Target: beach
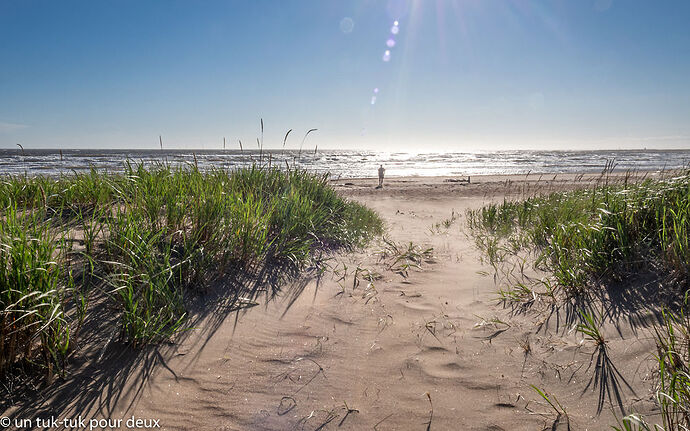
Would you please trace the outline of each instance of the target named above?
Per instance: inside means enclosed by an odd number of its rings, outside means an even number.
[[[690,32],[690,2],[556,1],[387,0],[329,1],[47,1],[0,0],[0,131],[0,430],[118,430],[325,431],[329,430],[610,431],[690,431]]]
[[[222,286],[213,287],[204,297],[197,299],[191,313],[193,324],[172,344],[148,346],[138,351],[120,348],[111,329],[93,332],[82,344],[83,350],[68,367],[66,377],[32,399],[18,399],[2,415],[27,418],[53,416],[62,418],[123,419],[119,429],[126,429],[127,418],[156,419],[162,429],[221,429],[228,430],[339,429],[413,430],[422,429],[502,430],[567,429],[609,429],[621,415],[614,397],[606,398],[599,414],[600,388],[594,383],[596,346],[578,334],[566,309],[522,310],[500,303],[497,293],[501,282],[482,258],[466,226],[465,213],[486,203],[584,187],[599,181],[596,174],[553,174],[545,175],[473,176],[468,184],[463,177],[388,177],[380,190],[375,179],[354,179],[331,181],[338,194],[374,209],[385,222],[387,243],[379,238],[364,249],[330,256],[324,273],[309,272],[283,288],[276,298],[259,295],[254,306],[237,311],[224,306]],[[654,404],[651,378],[655,348],[652,325],[656,320],[654,310],[638,310],[633,318],[622,316],[602,322],[610,357],[617,373],[618,390],[626,412],[652,413]],[[391,261],[392,247],[411,251],[420,264],[404,267]],[[531,385],[557,400],[567,411],[567,422]]]

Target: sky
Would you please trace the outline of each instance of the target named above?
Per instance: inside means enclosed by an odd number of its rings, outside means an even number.
[[[291,0],[203,1],[91,0],[0,0],[0,148],[53,148],[159,148],[159,134],[165,148],[218,149],[226,137],[227,149],[255,147],[264,121],[264,148],[282,148],[285,133],[292,128],[285,148],[298,148],[306,131],[315,127],[304,147],[393,151],[458,151],[528,149],[580,150],[641,148],[690,149],[690,0]]]

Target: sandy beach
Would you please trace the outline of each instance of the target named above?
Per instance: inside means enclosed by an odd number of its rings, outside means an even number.
[[[105,425],[127,430],[127,420],[133,417],[158,421],[161,429],[255,430],[314,429],[437,430],[517,430],[568,429],[565,422],[530,385],[552,394],[567,409],[570,429],[597,430],[616,425],[617,404],[606,401],[600,414],[596,411],[601,389],[594,384],[594,346],[576,333],[566,309],[516,311],[499,303],[496,293],[500,282],[483,262],[465,226],[465,210],[492,201],[550,191],[582,187],[596,180],[596,175],[558,175],[473,177],[470,184],[442,178],[389,178],[379,190],[374,179],[342,180],[332,184],[339,193],[375,209],[387,224],[387,238],[400,245],[414,244],[419,250],[434,249],[419,268],[410,268],[404,275],[386,262],[384,241],[378,240],[364,250],[332,256],[322,277],[310,276],[290,284],[273,300],[260,296],[257,305],[238,312],[223,306],[221,286],[196,301],[191,326],[174,344],[133,351],[117,344],[113,327],[94,328],[81,342],[81,350],[69,366],[65,379],[24,399],[8,400],[3,415],[15,418],[55,417],[123,421],[92,423],[99,430]],[[625,410],[649,414],[653,405],[651,377],[654,342],[650,326],[656,314],[639,310],[637,319],[621,316],[606,320],[604,327]]]

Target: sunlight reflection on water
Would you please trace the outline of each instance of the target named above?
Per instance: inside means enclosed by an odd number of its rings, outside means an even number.
[[[174,166],[193,165],[195,158],[200,169],[222,168],[231,169],[256,163],[262,157],[265,164],[270,156],[272,166],[285,167],[285,163],[318,172],[331,172],[333,177],[351,178],[356,177],[374,177],[379,164],[384,164],[388,176],[431,176],[505,174],[587,172],[601,172],[607,160],[615,159],[617,170],[656,170],[681,168],[690,163],[690,150],[663,151],[659,150],[597,151],[582,152],[568,151],[514,151],[433,153],[415,152],[392,152],[333,150],[310,150],[306,147],[299,158],[297,150],[265,150],[260,157],[259,151],[220,150],[214,151],[168,150],[62,150],[63,157],[55,150],[26,150],[23,156],[19,150],[9,149],[0,150],[0,174],[55,175],[87,171],[92,167],[98,170],[122,171],[124,159],[147,164],[166,163]]]

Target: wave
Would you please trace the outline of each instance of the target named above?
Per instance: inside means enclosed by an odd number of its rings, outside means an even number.
[[[92,168],[115,172],[123,169],[123,160],[149,165],[160,163],[175,165],[193,165],[195,157],[200,169],[233,169],[270,158],[273,166],[299,166],[322,173],[329,172],[335,177],[346,178],[375,176],[379,165],[384,164],[388,176],[445,176],[466,175],[585,172],[600,172],[608,161],[615,160],[615,167],[619,170],[654,170],[686,168],[690,162],[690,150],[601,150],[584,152],[572,151],[518,151],[422,153],[328,150],[300,153],[296,150],[265,150],[262,155],[258,150],[204,150],[200,151],[182,150],[159,151],[155,150],[63,150],[62,154],[54,150],[25,150],[6,149],[0,151],[0,174],[57,175],[86,171]]]

